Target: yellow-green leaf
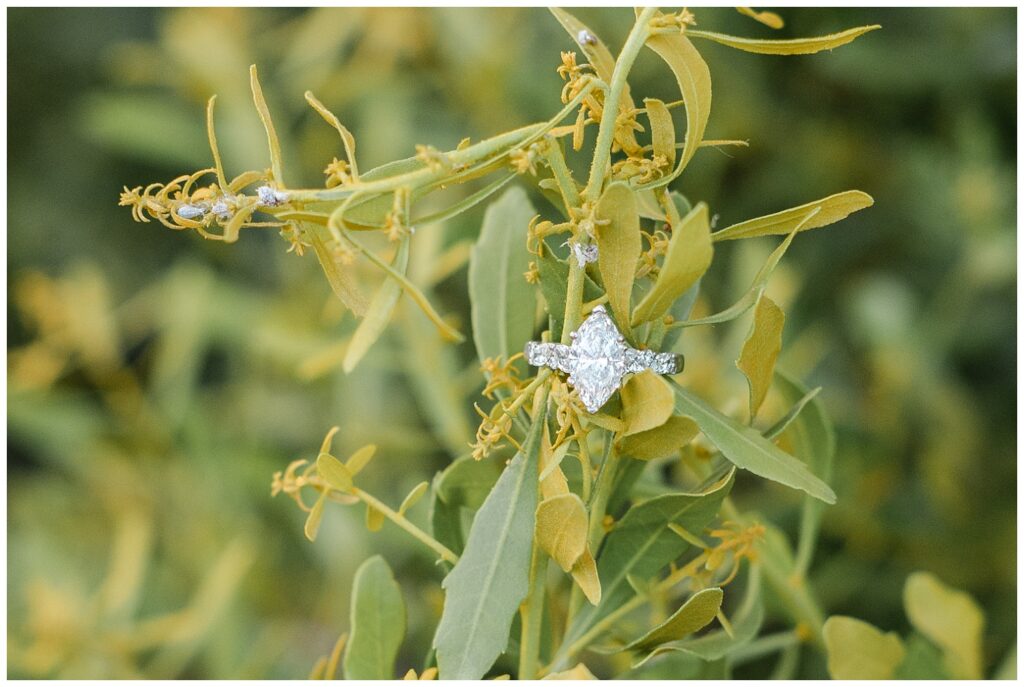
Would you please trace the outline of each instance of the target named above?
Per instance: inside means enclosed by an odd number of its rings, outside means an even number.
[[[546,499],[538,505],[536,515],[536,529],[537,543],[565,572],[569,572],[587,547],[588,520],[586,508],[579,496],[569,493]]]
[[[375,444],[369,444],[359,449],[348,458],[345,464],[345,466],[353,477],[360,472],[370,461],[373,457],[377,448]]]
[[[655,283],[635,309],[632,318],[632,326],[661,317],[670,309],[674,301],[689,289],[706,271],[711,263],[713,253],[707,205],[700,203],[673,228],[668,251]]]
[[[355,331],[346,351],[343,366],[344,373],[350,373],[370,349],[387,327],[402,292],[402,284],[386,275],[371,301],[366,315]],[[393,260],[392,267],[397,271],[404,274],[408,266],[410,237],[406,236],[401,242]]]
[[[571,572],[574,580],[589,602],[595,606],[600,603],[602,596],[602,589],[595,561],[588,546],[577,560]]]
[[[671,114],[663,101],[656,99],[649,98],[644,100],[644,103],[651,126],[651,133],[652,147],[654,156],[663,156],[667,161],[667,166],[670,167],[674,164],[676,155],[676,142],[674,125]]]
[[[681,34],[660,34],[649,37],[645,44],[657,53],[669,66],[676,78],[685,107],[687,127],[678,165],[673,174],[658,181],[666,183],[679,174],[695,153],[702,139],[710,114],[712,94],[710,72],[705,62],[689,40]]]
[[[427,481],[423,481],[411,490],[402,502],[397,512],[402,515],[417,503],[418,503],[429,488],[429,484]]]
[[[856,190],[850,190],[772,214],[738,223],[714,233],[711,237],[713,241],[749,238],[770,235],[781,235],[788,234],[799,225],[801,231],[823,227],[839,221],[853,213],[873,205],[874,201],[870,195]],[[808,214],[820,206],[820,211],[808,220]]]
[[[636,460],[653,460],[670,456],[687,444],[700,432],[699,428],[693,420],[686,417],[674,416],[661,426],[624,438],[619,444],[620,453]]]
[[[304,527],[304,534],[309,541],[315,541],[322,518],[326,496],[326,491],[321,494],[308,514]]]
[[[621,433],[623,437],[645,432],[665,424],[672,414],[674,403],[673,391],[662,377],[648,369],[631,377],[624,385],[621,392],[622,406],[622,419],[625,426]]]
[[[602,195],[596,209],[597,225],[598,266],[613,315],[621,328],[625,329],[629,322],[630,300],[637,267],[642,249],[640,226],[635,195],[626,183],[618,182],[609,185]]]
[[[273,177],[276,182],[283,185],[282,160],[280,145],[262,90],[258,77],[256,65],[252,64],[250,68],[250,84],[255,106],[265,130],[268,142]]]
[[[694,594],[671,616],[665,621],[625,647],[628,650],[647,651],[667,642],[679,640],[696,632],[710,623],[719,611],[724,594],[720,588],[715,587],[702,590]]]
[[[868,32],[881,28],[880,24],[853,28],[838,33],[809,38],[774,40],[741,38],[718,33],[698,30],[687,31],[688,36],[708,39],[733,48],[753,53],[781,55],[811,54],[824,50],[830,50],[848,43]]]
[[[756,11],[748,7],[736,7],[738,12],[755,20],[764,25],[774,29],[781,29],[784,25],[782,18],[774,12],[766,11]]]
[[[330,487],[340,491],[347,492],[351,490],[353,486],[353,475],[346,465],[333,456],[327,453],[320,453],[317,459],[317,469],[319,474]]]
[[[906,655],[902,640],[894,633],[884,633],[868,623],[854,618],[843,616],[832,616],[824,623],[823,632],[828,658],[828,671],[833,679],[846,680],[892,679],[895,671]]]
[[[917,572],[908,577],[904,590],[904,604],[908,618],[914,627],[943,650],[946,666],[953,679],[977,680],[983,678],[982,634],[984,623],[983,613],[974,599],[965,593],[947,586],[932,574],[925,572]]]
[[[568,670],[549,674],[542,678],[542,680],[598,680],[583,663],[579,663],[574,667]]]
[[[385,518],[384,513],[375,508],[369,504],[366,504],[366,517],[365,522],[367,529],[371,532],[377,532],[382,528]]]
[[[746,377],[749,385],[749,409],[751,421],[755,418],[771,386],[775,364],[781,348],[782,332],[785,320],[785,314],[773,301],[763,294],[755,307],[753,327],[735,364]]]
[[[358,286],[346,267],[340,264],[328,246],[322,233],[326,233],[326,229],[310,223],[303,223],[304,234],[311,242],[318,260],[332,290],[341,302],[360,318],[367,312],[367,304],[364,296],[360,291]]]

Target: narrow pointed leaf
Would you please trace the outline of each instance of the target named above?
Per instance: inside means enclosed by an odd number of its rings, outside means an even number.
[[[309,541],[315,541],[322,519],[326,497],[326,492],[323,492],[318,498],[308,515],[304,525],[304,534]]]
[[[465,548],[458,562],[442,583],[446,593],[442,615],[434,640],[441,679],[480,679],[507,646],[512,621],[528,590],[528,579],[537,505],[537,483],[541,428],[545,421],[542,417],[535,420],[520,452],[506,468],[476,515]]]
[[[406,623],[406,610],[400,589],[390,568],[380,555],[372,557],[362,564],[356,572],[353,583],[350,622],[350,637],[345,649],[343,664],[344,675],[347,680],[393,680],[395,660],[405,635]]]
[[[807,466],[772,443],[751,427],[746,426],[714,409],[701,399],[677,384],[672,382],[676,395],[676,412],[693,418],[709,441],[716,446],[727,459],[735,465],[760,476],[803,491],[827,503],[835,503],[835,495],[831,488],[808,470]]]
[[[469,283],[473,336],[479,358],[507,358],[522,351],[525,343],[532,338],[536,306],[535,292],[525,280],[524,273],[528,270],[531,255],[526,251],[527,226],[536,212],[524,192],[520,187],[511,187],[487,208],[480,235],[472,251],[469,266]]]
[[[671,651],[678,651],[694,655],[706,661],[714,661],[720,659],[735,649],[748,643],[756,636],[762,625],[764,616],[764,605],[761,599],[761,581],[759,569],[755,566],[751,569],[744,598],[739,608],[730,621],[733,631],[731,635],[723,629],[712,631],[695,638],[689,638],[665,643],[655,648],[649,653],[638,658],[634,663],[634,667],[638,667],[654,656]]]
[[[329,249],[324,236],[327,230],[312,223],[303,223],[304,232],[312,244],[318,260],[332,290],[341,302],[357,316],[362,317],[367,312],[367,304],[364,296],[360,291],[347,266],[340,264]]]
[[[721,588],[713,587],[695,593],[674,613],[665,621],[639,638],[631,642],[624,648],[625,650],[648,651],[666,642],[681,640],[708,625],[715,617],[721,607],[723,592]]]
[[[364,469],[376,453],[377,446],[373,444],[369,444],[360,448],[351,455],[345,462],[345,466],[353,477],[357,474]]]
[[[853,28],[838,33],[809,38],[776,40],[743,38],[712,32],[697,30],[686,31],[689,36],[711,40],[730,47],[748,52],[763,54],[784,55],[811,54],[825,50],[830,50],[848,43],[868,32],[881,28],[880,24]]]
[[[602,596],[602,589],[595,561],[588,546],[577,560],[571,572],[573,578],[577,585],[582,591],[590,604],[595,606],[600,603]]]
[[[710,266],[713,252],[707,205],[700,203],[673,228],[667,253],[655,283],[636,307],[632,319],[633,326],[661,317],[667,313],[675,301],[696,283]]]
[[[751,421],[755,418],[771,386],[775,364],[782,345],[782,332],[785,320],[785,314],[773,301],[763,294],[755,307],[753,326],[736,362],[737,366],[747,379],[749,388],[749,410]]]
[[[651,133],[652,147],[654,156],[661,156],[665,158],[670,169],[675,162],[676,152],[676,142],[674,125],[671,114],[663,101],[649,98],[644,100],[645,106],[651,126]]]
[[[429,488],[429,482],[423,481],[411,490],[402,502],[398,510],[399,514],[403,514],[418,503]]]
[[[783,235],[791,233],[798,225],[801,232],[830,225],[843,219],[853,213],[874,205],[874,199],[867,194],[856,190],[852,190],[836,194],[779,212],[738,223],[716,232],[711,237],[713,241],[740,239],[771,235]],[[817,208],[821,210],[808,220],[808,214]]]
[[[367,313],[355,331],[346,351],[343,366],[344,373],[350,373],[370,349],[387,327],[403,289],[399,282],[385,275],[384,280],[370,302]],[[410,237],[406,236],[400,243],[392,264],[393,269],[404,275],[408,266]]]
[[[702,139],[710,114],[712,94],[710,72],[707,65],[689,40],[681,34],[661,34],[649,37],[645,44],[657,53],[669,66],[676,78],[684,104],[687,124],[683,146],[679,154],[679,160],[675,171],[669,176],[658,181],[653,185],[661,185],[670,181],[680,174],[696,151]]]
[[[635,195],[626,183],[619,182],[609,185],[600,198],[595,213],[599,222],[607,222],[597,226],[598,266],[615,320],[623,330],[629,322],[630,302],[637,267],[642,249],[641,233]]]
[[[821,400],[816,398],[816,393],[808,392],[803,385],[777,370],[775,374],[776,389],[787,403],[794,404],[794,409],[798,410],[794,420],[786,425],[783,437],[784,445],[791,446],[793,454],[804,462],[812,472],[826,482],[832,479],[835,445],[835,436],[833,426]],[[795,557],[795,567],[797,574],[805,574],[809,568],[818,536],[818,530],[824,510],[823,504],[816,499],[806,498],[802,507],[799,537]],[[771,431],[765,436],[770,438]]]

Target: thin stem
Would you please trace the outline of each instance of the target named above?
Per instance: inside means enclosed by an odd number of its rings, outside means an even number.
[[[545,587],[544,576],[547,561],[545,555],[540,549],[535,539],[533,543],[529,582],[529,590],[526,602],[521,609],[521,625],[522,623],[518,676],[518,680],[533,680],[537,678]]]
[[[620,459],[619,453],[615,450],[612,437],[607,438],[608,443],[597,480],[590,509],[590,517],[588,539],[592,552],[597,551],[603,537],[603,521],[606,514],[607,505],[611,495]]]
[[[353,486],[350,493],[381,513],[395,524],[434,551],[443,559],[453,564],[457,563],[459,559],[457,555],[411,522],[406,518],[363,490]]]
[[[535,679],[539,661],[540,642],[545,596],[545,583],[544,576],[547,560],[534,535],[532,545],[531,562],[527,596],[520,608],[522,630],[520,646],[518,680]],[[534,411],[533,422],[546,422],[548,398],[550,387],[546,386],[539,393],[539,399]],[[539,499],[540,493],[539,471],[534,487]]]
[[[636,58],[650,34],[649,22],[658,9],[654,7],[647,7],[640,13],[617,59],[605,98],[587,187],[585,191],[585,201],[596,201],[600,195],[610,163],[611,148],[614,137],[616,123],[619,113],[619,103],[626,85],[628,74]]]

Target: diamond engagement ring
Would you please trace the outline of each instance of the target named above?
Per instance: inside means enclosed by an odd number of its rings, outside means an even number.
[[[625,375],[649,369],[659,374],[677,374],[683,370],[683,356],[674,353],[632,349],[628,345],[603,306],[598,305],[571,336],[571,345],[555,343],[527,342],[524,353],[529,364],[569,373],[568,381],[577,391],[586,409],[592,413],[597,412],[620,386]]]

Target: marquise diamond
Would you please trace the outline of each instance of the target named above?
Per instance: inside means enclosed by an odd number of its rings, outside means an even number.
[[[649,350],[639,350],[629,347],[603,306],[598,305],[571,336],[573,342],[567,346],[559,343],[529,342],[525,349],[526,360],[532,365],[552,368],[569,374],[568,381],[577,391],[588,412],[597,412],[619,388],[625,375],[650,370],[660,374],[675,374],[682,370],[682,357],[672,353],[661,353]]]
[[[575,365],[568,380],[578,392],[581,400],[589,412],[596,412],[611,396],[618,389],[623,376],[627,372],[626,357],[627,348],[622,336],[602,306],[597,306],[572,336],[573,340],[570,349],[574,353]]]

